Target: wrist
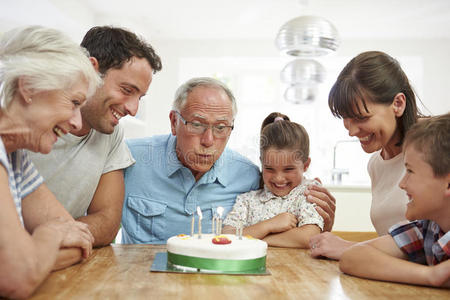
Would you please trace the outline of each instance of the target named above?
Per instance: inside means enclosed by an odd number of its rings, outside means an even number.
[[[273,233],[273,228],[271,220],[273,219],[268,219],[262,222],[263,228],[263,232],[266,234],[264,235],[268,235],[272,233]]]
[[[438,274],[436,274],[436,265],[433,266],[424,266],[424,268],[419,273],[421,278],[420,282],[421,281],[426,283],[426,285],[438,287],[439,286],[438,279],[437,281]]]
[[[34,231],[32,235],[34,237],[37,239],[42,240],[51,241],[56,242],[59,246],[63,240],[63,236],[61,232],[53,227],[46,224],[45,224],[38,226]]]

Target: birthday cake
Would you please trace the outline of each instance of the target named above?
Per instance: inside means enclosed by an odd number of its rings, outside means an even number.
[[[248,272],[265,270],[267,243],[249,236],[243,236],[240,238],[235,235],[227,234],[218,236],[211,234],[202,234],[200,239],[197,234],[193,237],[189,235],[180,235],[169,238],[167,242],[167,249],[168,263],[176,267],[185,267],[197,269],[227,272]]]

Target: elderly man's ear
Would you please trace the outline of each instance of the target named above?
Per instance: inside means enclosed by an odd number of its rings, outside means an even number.
[[[171,129],[172,135],[176,136],[176,128],[177,120],[177,116],[174,110],[171,110],[169,114],[170,121],[171,125]]]
[[[89,59],[91,62],[94,68],[98,73],[99,71],[99,65],[98,60],[94,57],[89,57]]]

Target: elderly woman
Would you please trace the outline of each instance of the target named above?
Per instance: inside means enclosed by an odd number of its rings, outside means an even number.
[[[88,257],[92,250],[93,238],[86,224],[74,221],[48,189],[23,149],[44,153],[48,153],[58,138],[73,129],[79,129],[81,125],[80,107],[95,90],[101,81],[82,48],[56,30],[33,26],[22,29],[16,29],[4,34],[0,43],[0,89],[2,101],[0,111],[0,278],[0,296],[20,298],[29,296],[48,274],[51,270],[67,266]]]

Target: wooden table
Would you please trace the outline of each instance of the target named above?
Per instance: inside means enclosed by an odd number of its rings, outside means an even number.
[[[96,249],[88,261],[51,274],[37,290],[31,299],[164,299],[168,298],[185,299],[225,299],[229,300],[248,299],[368,299],[376,298],[405,299],[450,299],[450,290],[415,286],[362,279],[342,274],[339,270],[337,261],[311,258],[307,250],[268,247],[267,266],[271,274],[266,276],[219,275],[160,273],[149,271],[156,252],[165,252],[165,245],[127,245],[113,244],[112,246]]]

